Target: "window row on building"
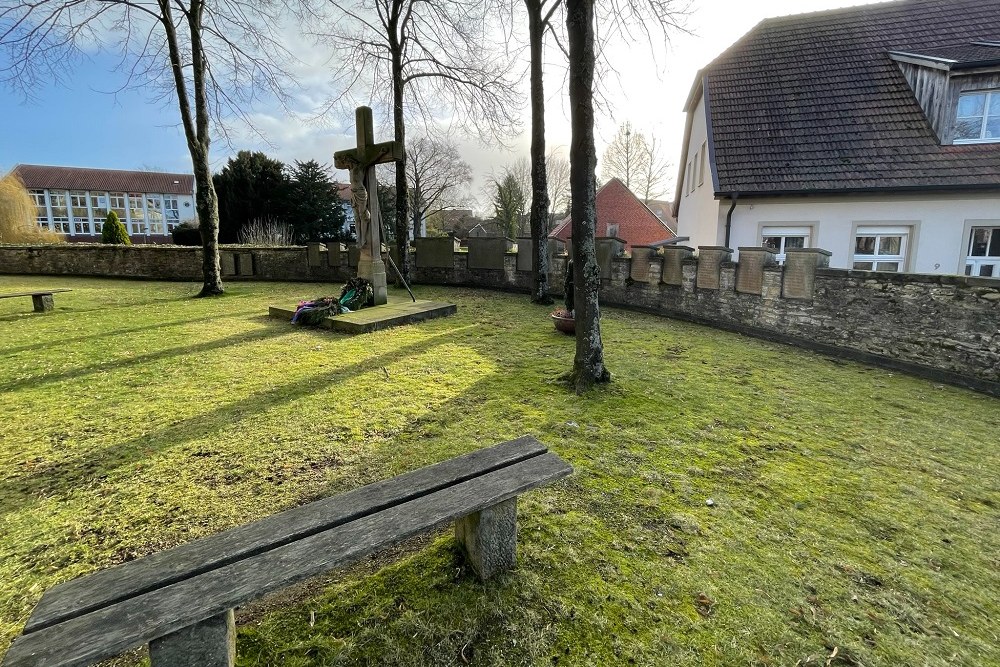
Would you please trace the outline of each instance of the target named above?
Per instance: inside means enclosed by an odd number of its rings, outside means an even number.
[[[858,226],[855,231],[852,247],[851,263],[852,269],[873,271],[894,272],[906,271],[909,250],[912,244],[913,228],[908,226]],[[1000,277],[1000,226],[972,226],[965,250],[965,275],[984,277]],[[810,247],[813,243],[814,227],[773,227],[762,227],[761,245],[776,252],[779,263],[784,263],[786,249]]]
[[[125,225],[129,235],[166,235],[180,224],[180,213],[177,195],[161,194],[34,189],[29,191],[36,208],[36,221],[40,227],[68,235],[101,235],[103,223],[110,211],[114,211]]]

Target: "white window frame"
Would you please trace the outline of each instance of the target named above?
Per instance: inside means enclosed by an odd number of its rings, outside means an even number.
[[[761,246],[765,248],[764,241],[764,237],[780,237],[781,239],[776,257],[778,264],[783,265],[786,259],[786,240],[790,237],[804,237],[803,243],[803,247],[810,247],[812,235],[813,231],[811,227],[797,227],[791,226],[769,225],[761,228]]]
[[[45,229],[51,229],[49,213],[48,208],[46,191],[43,189],[31,189],[29,193],[36,208],[36,222],[39,227]]]
[[[1000,136],[994,137],[986,137],[985,134],[988,121],[991,117],[989,113],[990,105],[994,97],[1000,98],[1000,89],[993,90],[985,90],[967,91],[960,94],[958,103],[955,110],[955,120],[956,132],[959,120],[965,119],[980,118],[977,116],[958,116],[958,110],[962,98],[977,95],[985,95],[983,114],[981,118],[979,138],[955,138],[953,144],[995,143],[1000,142]]]
[[[166,230],[168,233],[180,225],[179,214],[179,203],[177,195],[164,195],[163,200],[163,209],[164,219],[166,223]]]
[[[128,227],[130,236],[135,234],[142,235],[148,234],[148,230],[144,205],[145,203],[145,195],[137,193],[128,193],[126,197],[127,203]],[[140,218],[132,214],[137,211],[142,217]]]
[[[852,262],[851,269],[856,270],[890,272],[901,273],[906,271],[907,254],[913,229],[907,226],[888,226],[866,225],[856,227],[852,240],[851,251]],[[857,238],[864,236],[875,236],[875,251],[873,255],[857,254]],[[880,248],[883,237],[901,237],[899,253],[895,254],[880,254]],[[897,263],[897,270],[880,269],[878,264]],[[859,269],[855,267],[855,263],[872,263],[872,269]]]
[[[79,190],[69,192],[69,213],[72,218],[73,228],[74,235],[93,235],[89,205],[89,193],[86,191]],[[83,215],[79,216],[75,213],[79,210],[83,210]]]
[[[165,235],[162,195],[156,194],[147,194],[145,198],[146,216],[146,220],[150,235]]]
[[[976,225],[971,228],[968,240],[966,259],[965,274],[969,276],[1000,278],[1000,255],[989,255],[989,248],[996,238],[1000,237],[1000,225]],[[989,230],[986,246],[987,255],[973,255],[972,251],[976,230]],[[987,267],[991,270],[990,275],[982,276],[982,270]]]
[[[704,183],[705,177],[706,166],[707,158],[706,160],[707,150],[707,142],[703,142],[700,155],[699,170],[699,174],[698,185],[700,186]]]
[[[55,192],[49,191],[51,229],[58,233],[67,234],[71,234],[69,199],[69,194],[64,191],[59,191]],[[66,215],[62,216],[55,216],[55,208],[61,208],[65,211]],[[62,207],[58,204],[61,199]]]

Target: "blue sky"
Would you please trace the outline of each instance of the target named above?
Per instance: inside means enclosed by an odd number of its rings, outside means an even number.
[[[0,90],[0,174],[19,163],[130,169],[153,168],[190,173],[192,167],[174,104],[152,103],[141,90],[106,94],[121,85],[121,76],[112,71],[117,59],[108,55],[76,62],[63,84],[51,84],[36,91],[36,99],[26,103],[8,90]],[[609,87],[608,105],[600,110],[596,131],[599,154],[618,128],[627,119],[642,132],[655,135],[665,147],[668,158],[677,165],[685,122],[682,106],[698,70],[765,17],[859,4],[850,0],[762,0],[752,3],[734,3],[730,0],[694,0],[687,25],[691,32],[674,36],[668,49],[652,58],[635,58],[635,44],[614,45],[610,55],[618,70],[616,82]],[[309,125],[266,108],[256,110],[257,125],[268,141],[246,139],[233,147],[217,140],[212,147],[212,166],[217,171],[239,149],[261,150],[286,162],[315,159],[322,163],[331,163],[333,151],[353,145],[353,118],[331,118],[326,126]],[[528,112],[525,108],[522,126],[524,131],[505,148],[485,146],[473,140],[460,140],[461,157],[471,164],[477,179],[469,193],[479,198],[491,174],[529,152]],[[548,147],[566,152],[570,139],[567,98],[561,93],[562,71],[547,74],[548,100],[546,118]],[[304,77],[316,83],[326,79],[326,71],[318,66]],[[375,129],[380,138],[388,138],[388,126]],[[407,135],[420,134],[411,127]],[[663,195],[672,196],[672,186]]]

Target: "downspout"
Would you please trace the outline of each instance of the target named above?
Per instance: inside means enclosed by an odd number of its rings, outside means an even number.
[[[739,192],[732,192],[729,196],[732,203],[727,215],[726,222],[724,247],[728,248],[730,246],[731,232],[732,216],[736,206],[739,196]]]

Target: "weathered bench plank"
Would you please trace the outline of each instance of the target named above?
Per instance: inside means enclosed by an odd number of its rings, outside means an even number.
[[[483,474],[545,453],[548,449],[533,437],[526,436],[488,448],[478,450],[462,456],[279,513],[258,521],[60,584],[48,590],[35,608],[24,629],[27,634],[83,614],[277,547]]]
[[[65,289],[56,289],[40,291],[0,295],[0,299],[22,297],[30,296],[32,299],[34,312],[51,312],[54,308],[54,303],[52,295],[58,293],[72,291],[66,287]]]
[[[337,567],[354,562],[377,550],[395,544],[434,527],[498,505],[529,490],[570,474],[573,469],[553,453],[536,456],[402,503],[246,559],[204,573],[17,638],[3,661],[11,667],[82,666],[107,658],[222,613],[247,602]]]

